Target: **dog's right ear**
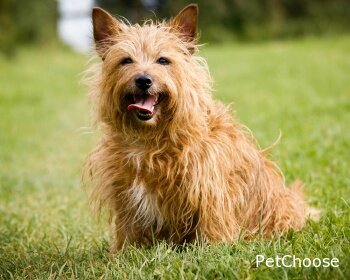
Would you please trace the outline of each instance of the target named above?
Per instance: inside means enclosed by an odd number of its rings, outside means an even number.
[[[184,8],[171,20],[171,24],[179,34],[180,38],[186,42],[193,43],[195,44],[197,42],[198,24],[198,12],[199,14],[198,5],[196,4],[189,4]],[[194,48],[190,47],[189,46],[189,50],[192,54],[194,52]]]
[[[120,31],[119,22],[109,14],[109,13],[102,9],[95,6],[92,11],[93,32],[96,49],[97,53],[99,54],[102,59],[104,59],[105,53],[109,47],[113,44],[113,36],[117,34]]]

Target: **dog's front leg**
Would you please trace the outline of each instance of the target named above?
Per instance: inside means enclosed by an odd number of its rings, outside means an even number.
[[[112,254],[117,252],[131,245],[137,247],[146,246],[152,244],[152,234],[151,230],[143,230],[138,222],[130,220],[125,219],[118,219],[117,217],[112,220],[111,226],[111,239],[110,250]]]

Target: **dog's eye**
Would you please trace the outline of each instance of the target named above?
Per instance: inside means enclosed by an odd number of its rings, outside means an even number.
[[[160,57],[157,61],[157,63],[162,65],[166,65],[170,64],[170,61],[167,59],[163,57]]]
[[[124,59],[123,59],[120,64],[123,65],[129,64],[133,63],[133,60],[129,57]]]

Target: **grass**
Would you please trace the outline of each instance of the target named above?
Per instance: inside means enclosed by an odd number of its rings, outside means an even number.
[[[80,185],[80,171],[85,156],[92,147],[96,137],[85,128],[89,125],[89,115],[84,86],[78,84],[79,76],[85,66],[86,58],[64,49],[22,49],[15,60],[8,61],[0,57],[0,279],[54,279],[58,278],[103,279],[197,279],[350,279],[350,179],[349,175],[350,151],[350,36],[340,38],[306,39],[297,41],[239,45],[207,46],[203,53],[208,59],[215,82],[215,98],[234,103],[238,118],[251,129],[263,147],[272,144],[282,130],[282,140],[271,155],[280,164],[288,182],[298,178],[305,182],[310,203],[324,212],[319,223],[309,222],[303,231],[289,233],[273,240],[256,239],[249,242],[241,241],[234,245],[220,244],[197,244],[184,247],[173,247],[160,243],[151,248],[131,249],[110,259],[108,255],[108,234],[106,224],[95,220],[88,207],[86,196]],[[255,257],[258,253],[272,258],[277,255],[293,254],[300,258],[337,257],[340,261],[340,268],[270,268],[264,265],[256,267]]]

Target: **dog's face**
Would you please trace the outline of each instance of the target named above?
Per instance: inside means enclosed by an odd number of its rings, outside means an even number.
[[[121,129],[133,128],[131,129],[155,128],[167,123],[184,110],[183,104],[186,92],[183,87],[188,85],[189,74],[192,66],[191,57],[196,45],[198,9],[196,5],[189,5],[178,14],[173,20],[159,24],[129,25],[119,21],[98,7],[93,10],[93,17],[94,37],[97,51],[102,59],[102,71],[100,105],[100,114]]]

